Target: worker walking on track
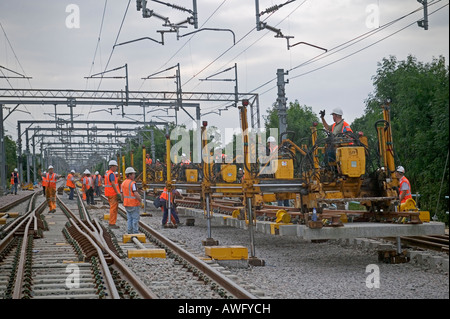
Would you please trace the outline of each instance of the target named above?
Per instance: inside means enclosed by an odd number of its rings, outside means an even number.
[[[110,207],[109,228],[120,228],[116,224],[117,219],[118,207],[118,202],[121,197],[120,192],[118,185],[118,180],[115,173],[118,167],[117,161],[113,160],[109,160],[109,169],[107,172],[105,180],[105,195],[108,199]]]
[[[100,190],[102,183],[102,176],[98,173],[100,172],[96,171],[94,177],[94,191],[96,196],[101,196],[101,190]]]
[[[11,194],[14,190],[15,195],[17,195],[18,186],[20,182],[19,178],[19,174],[17,168],[15,168],[11,175],[11,182],[10,180],[11,186]]]
[[[43,196],[46,197],[46,187],[48,186],[48,182],[46,178],[47,178],[47,173],[48,172],[44,171],[41,176],[42,176],[42,182],[43,192]]]
[[[136,172],[133,167],[128,167],[125,171],[126,178],[121,185],[121,189],[122,197],[123,204],[127,212],[127,234],[135,234],[139,233],[139,224],[140,214],[141,198],[139,194],[137,188],[135,180],[134,182]]]
[[[75,172],[76,171],[72,170],[71,171],[68,175],[66,181],[66,186],[69,187],[70,191],[69,196],[69,200],[73,200],[75,185],[74,180],[74,176]]]
[[[87,205],[94,205],[94,195],[93,180],[90,172],[87,168],[84,173],[85,173],[85,177],[83,179],[83,186],[85,191],[86,197],[86,201]]]
[[[55,213],[56,209],[56,181],[57,177],[53,170],[53,166],[51,164],[48,168],[48,172],[46,175],[46,180],[48,184],[46,188],[46,197],[47,203],[49,207],[49,213]]]

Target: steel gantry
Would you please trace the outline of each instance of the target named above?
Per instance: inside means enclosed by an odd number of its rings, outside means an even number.
[[[114,152],[119,151],[126,142],[120,142],[118,138],[134,139],[138,138],[138,135],[124,134],[119,134],[122,132],[131,132],[136,133],[153,130],[139,127],[130,128],[130,126],[147,124],[146,125],[156,126],[161,125],[167,128],[168,123],[164,122],[114,121],[73,121],[71,125],[86,124],[86,125],[93,124],[97,126],[85,127],[48,127],[30,127],[34,124],[50,124],[55,121],[41,121],[18,121],[18,166],[20,170],[22,169],[22,135],[25,134],[26,154],[28,159],[30,155],[30,149],[29,144],[31,139],[33,149],[32,158],[32,165],[34,169],[34,180],[37,180],[36,149],[36,145],[40,143],[41,155],[45,155],[47,165],[51,162],[51,157],[63,157],[68,164],[71,163],[70,158],[77,161],[72,163],[72,167],[75,162],[78,167],[80,164],[80,158],[89,159],[89,155],[96,154],[100,154],[100,146],[108,145],[108,148],[102,150],[101,154],[110,157],[114,155]],[[28,182],[30,182],[30,160],[26,160]],[[56,151],[54,147],[49,145],[64,144],[63,151]],[[60,141],[46,142],[42,139],[46,137],[49,138],[54,137]],[[112,131],[116,134],[98,134],[99,131]],[[85,144],[90,145],[90,148],[80,149],[80,144]],[[99,127],[96,125],[109,125],[113,123],[115,127]],[[74,154],[79,154],[83,155],[88,154],[86,156],[72,158]],[[107,138],[108,143],[101,142],[98,138]],[[22,125],[31,125],[22,132]],[[75,134],[74,131],[87,131],[83,134]],[[128,125],[127,128],[117,127],[118,124]],[[44,158],[41,156],[41,166],[44,166]],[[47,131],[53,132],[51,134],[42,134]],[[68,125],[69,121],[59,121]],[[30,138],[29,130],[34,132]],[[74,140],[78,137],[84,138],[82,140]],[[18,171],[22,177],[22,171]],[[114,143],[111,138],[115,138]],[[152,140],[152,146],[155,140]]]
[[[136,91],[100,90],[74,90],[52,89],[14,89],[0,88],[0,181],[2,188],[6,189],[6,162],[4,141],[3,112],[3,106],[14,105],[13,112],[20,105],[52,105],[55,109],[55,120],[50,122],[55,126],[56,131],[67,132],[67,134],[61,134],[60,138],[67,138],[66,142],[70,145],[71,140],[70,136],[72,131],[76,129],[75,124],[80,121],[74,120],[74,108],[80,105],[87,105],[100,108],[96,111],[105,110],[105,106],[111,106],[115,108],[122,106],[122,117],[125,117],[124,106],[128,108],[137,106],[143,108],[143,115],[152,111],[146,112],[146,107],[162,108],[166,110],[175,110],[175,123],[177,123],[177,113],[180,109],[188,115],[191,119],[200,123],[201,119],[200,103],[207,102],[235,103],[237,97],[241,99],[246,99],[250,101],[251,127],[260,128],[260,118],[258,94],[252,93],[240,93],[234,92],[230,93],[216,92],[182,92],[178,87],[176,91]],[[136,126],[155,125],[168,125],[167,122],[139,121],[128,122],[122,121],[111,121],[110,126],[115,123]],[[68,120],[60,119],[56,111],[56,105],[63,105],[69,107],[70,111]],[[22,144],[21,140],[22,132],[19,124],[18,132],[19,168],[21,167]],[[34,120],[28,122],[29,126],[42,124],[49,121]],[[185,108],[195,108],[195,113],[193,117]],[[100,121],[85,121],[86,124],[98,125]],[[126,129],[113,128],[118,131]],[[23,125],[27,121],[21,121]],[[65,124],[66,128],[61,127]],[[110,113],[112,114],[112,107]]]

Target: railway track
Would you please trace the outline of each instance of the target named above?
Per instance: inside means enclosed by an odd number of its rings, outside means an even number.
[[[57,197],[57,208],[55,213],[49,214],[45,199],[36,192],[32,197],[25,213],[13,223],[9,223],[0,242],[0,298],[9,299],[118,299],[139,298],[148,299],[181,297],[166,286],[172,282],[190,292],[187,298],[257,298],[221,273],[147,225],[141,222],[140,228],[150,242],[142,243],[135,236],[127,243],[122,243],[121,237],[126,229],[126,219],[120,217],[121,229],[109,230],[103,216],[109,210],[109,206],[92,207],[84,205],[78,193],[77,200],[69,201],[65,195]],[[156,249],[166,251],[169,258],[152,259],[134,258],[127,259],[127,250]],[[141,270],[146,265],[150,265],[149,270],[156,269],[149,280],[149,272]],[[165,280],[161,280],[161,269],[170,269],[163,276]],[[121,215],[127,217],[122,207]]]
[[[441,235],[419,236],[404,236],[400,237],[402,245],[406,245],[406,246],[415,248],[432,250],[442,252],[449,253],[449,235],[447,234],[445,235]],[[389,240],[396,241],[396,238],[389,238]]]
[[[28,210],[20,219],[20,223],[9,231],[0,243],[0,297],[5,299],[80,298],[84,299],[93,298],[157,298],[132,273],[114,254],[107,246],[102,238],[102,229],[91,223],[85,218],[80,218],[57,197],[58,208],[54,214],[49,214],[44,200],[36,208]]]
[[[226,298],[255,299],[256,297],[231,279],[216,269],[215,265],[209,265],[203,257],[189,251],[181,245],[146,223],[141,220],[139,226],[140,230],[146,237],[149,241],[142,249],[151,249],[155,247],[166,251],[168,258],[157,261],[153,261],[153,265],[159,266],[155,272],[156,280],[148,280],[150,286],[154,286],[157,290],[161,284],[165,287],[169,285],[179,286],[182,279],[183,291],[182,298]],[[123,206],[119,204],[119,214],[122,218],[117,218],[117,224],[121,229],[111,231],[117,234],[123,234],[126,230],[126,212]],[[163,296],[167,298],[172,298],[171,293],[163,292]],[[130,247],[123,244],[119,244],[124,251]],[[195,292],[194,294],[185,294],[185,290]],[[171,269],[169,272],[163,270],[159,267]],[[103,210],[94,210],[103,215]],[[103,202],[106,204],[106,198],[102,197]],[[163,281],[158,278],[164,277]]]

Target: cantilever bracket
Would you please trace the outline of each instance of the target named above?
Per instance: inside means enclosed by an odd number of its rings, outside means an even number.
[[[116,46],[119,46],[135,42],[143,40],[150,40],[162,45],[164,45],[164,39],[162,34],[162,40],[160,41],[158,41],[152,38],[148,37],[144,37],[133,40],[120,43],[113,46],[113,50]]]
[[[181,35],[177,35],[177,39],[179,40],[179,38],[187,36],[201,31],[227,31],[232,33],[233,39],[233,45],[237,44],[236,43],[235,38],[235,34],[231,29],[227,29],[211,28],[204,28],[191,32]]]
[[[302,44],[303,44],[317,48],[325,51],[325,52],[329,51],[326,49],[321,47],[305,42],[299,42],[292,45],[289,44],[289,38],[294,38],[292,37],[286,37],[287,41],[287,44],[288,50],[292,47]]]

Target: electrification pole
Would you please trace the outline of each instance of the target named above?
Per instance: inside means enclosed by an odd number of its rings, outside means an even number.
[[[428,30],[428,7],[427,0],[416,0],[423,5],[424,13],[424,18],[421,20],[417,21],[419,27],[421,27],[425,29],[423,30]]]
[[[278,106],[277,111],[278,109],[279,127],[279,136],[287,130],[287,112],[285,88],[285,84],[289,82],[285,82],[284,75],[288,75],[287,71],[285,74],[284,69],[278,69],[277,72],[277,80],[278,92],[278,96],[277,100]]]

